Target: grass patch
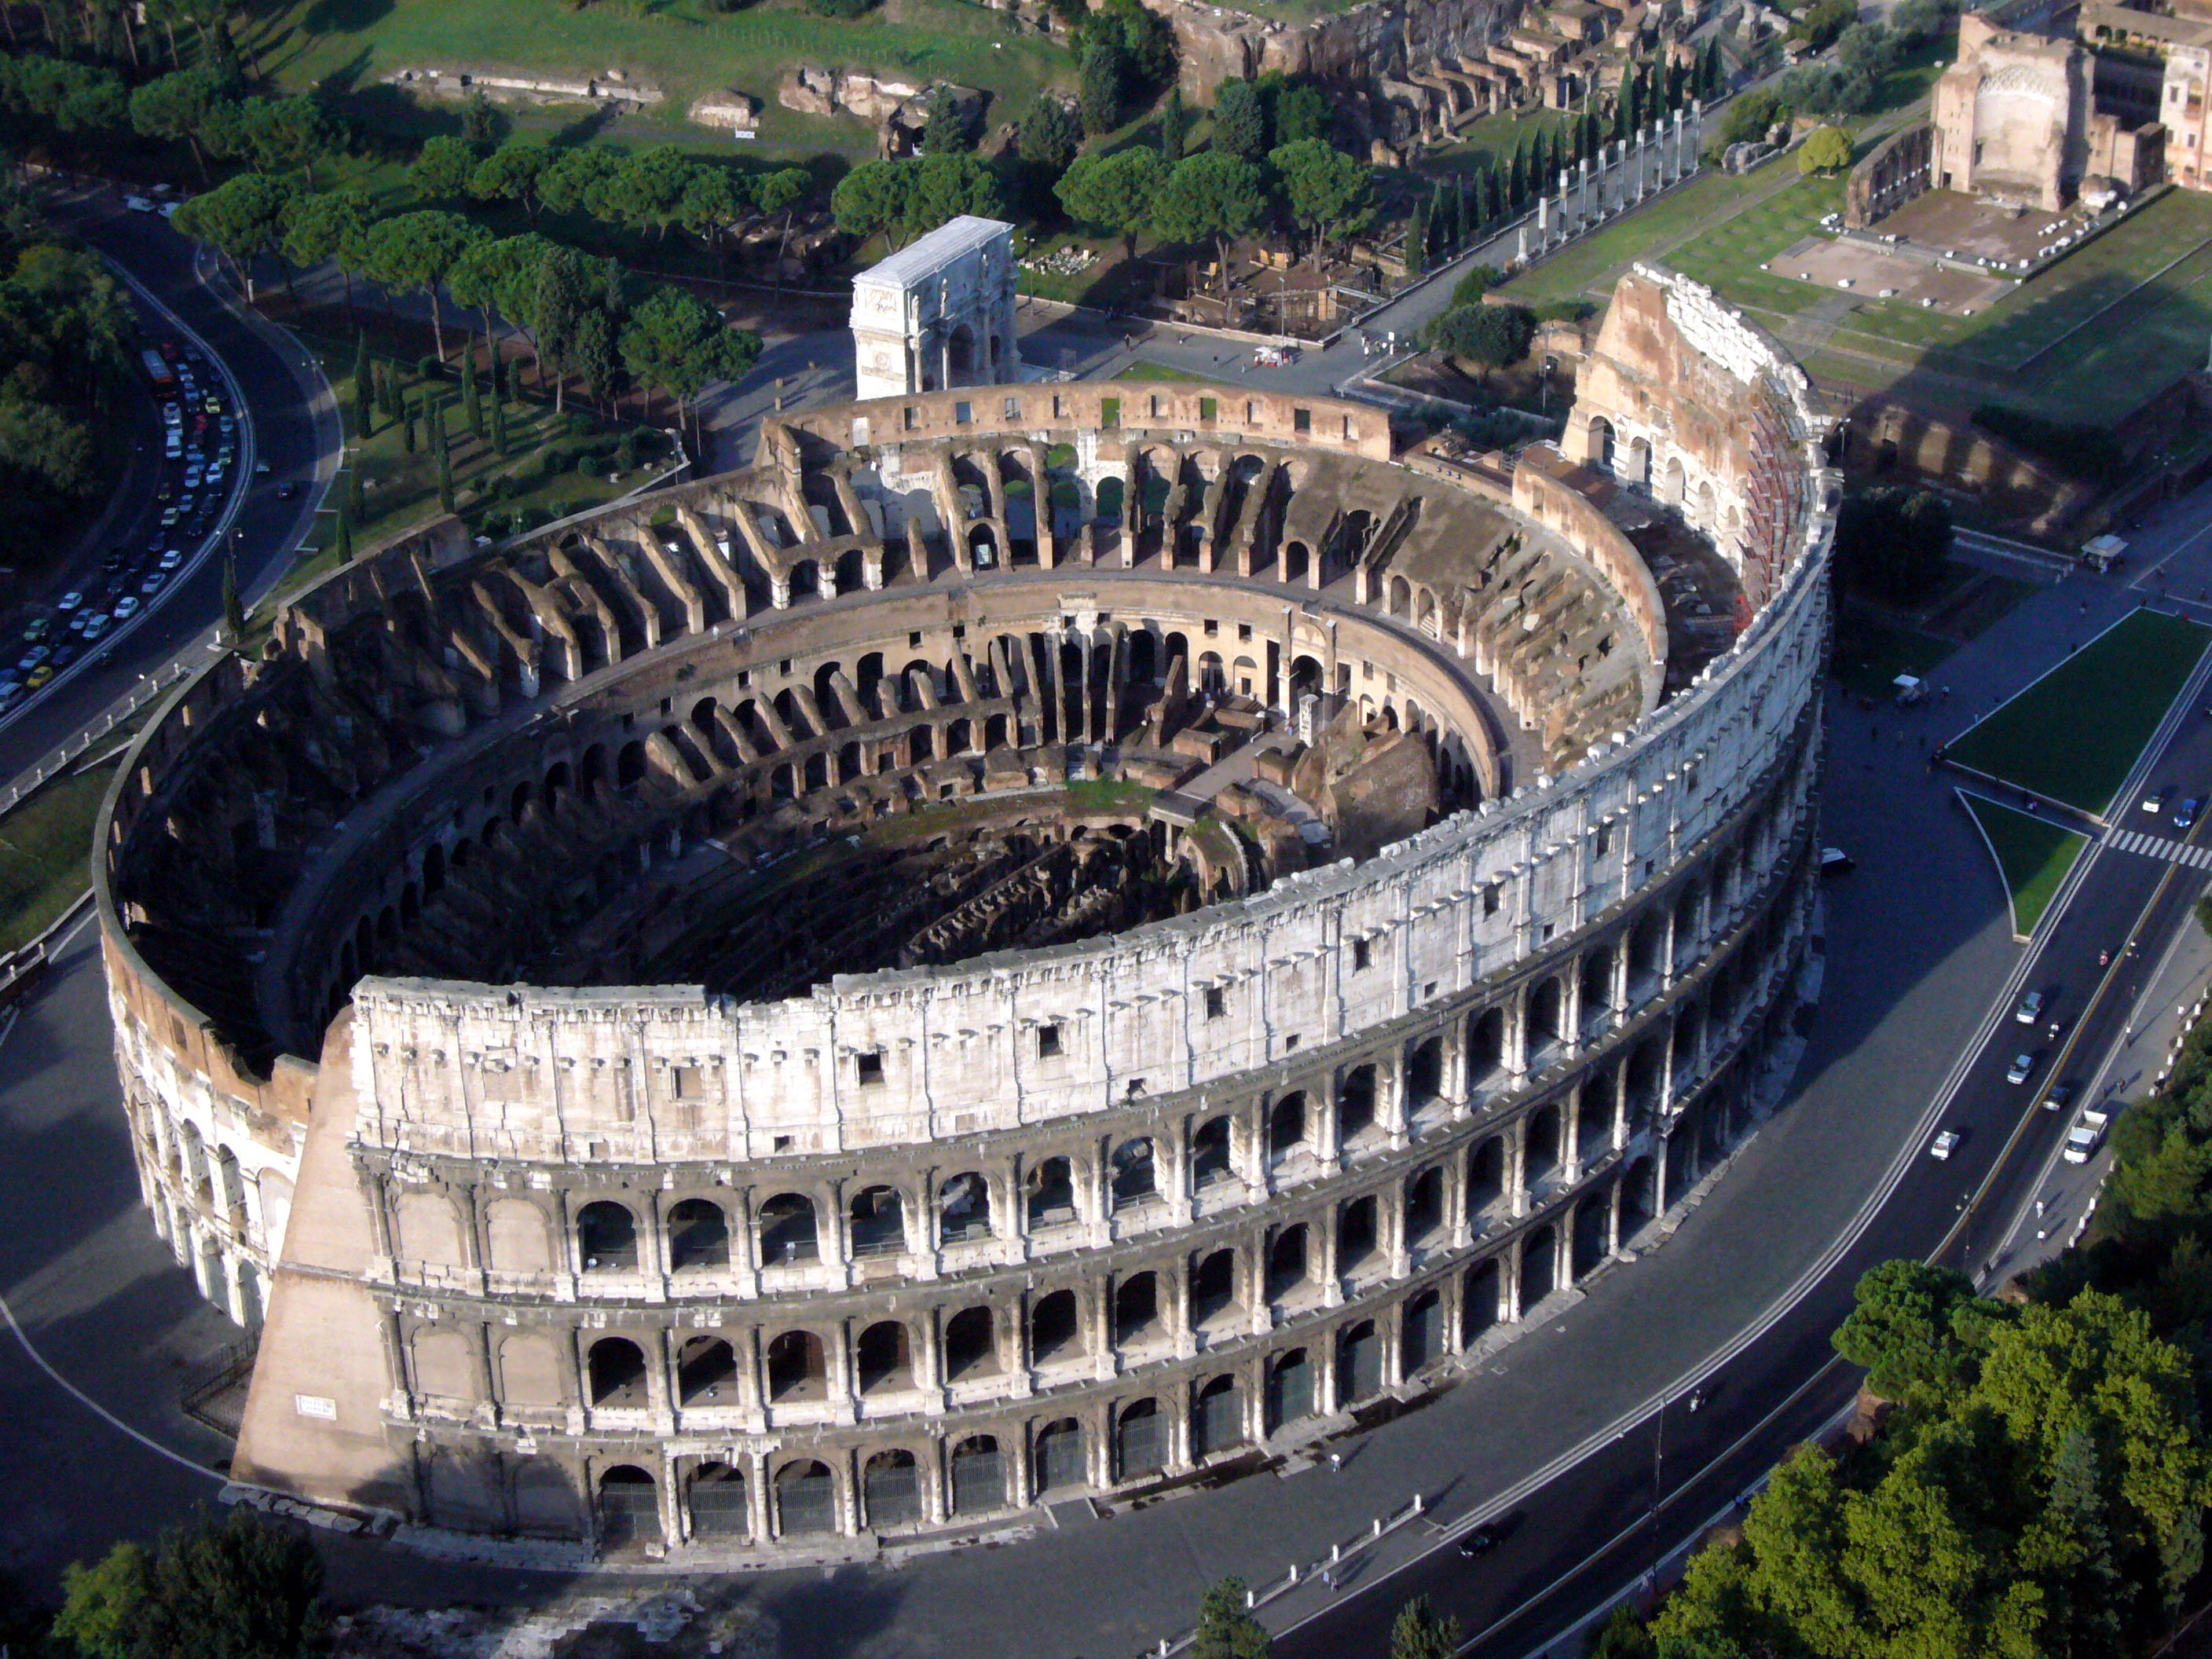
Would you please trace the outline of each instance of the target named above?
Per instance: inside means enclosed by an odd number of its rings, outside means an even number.
[[[1203,383],[1207,378],[1168,365],[1140,361],[1130,364],[1113,377],[1115,380]]]
[[[52,926],[88,887],[90,852],[98,807],[113,775],[109,764],[100,764],[81,774],[56,780],[0,819],[0,951],[17,949]]]
[[[559,5],[536,0],[376,0],[375,4],[290,0],[258,15],[252,33],[261,66],[287,92],[322,85],[348,95],[348,114],[387,131],[453,131],[459,106],[416,106],[410,96],[381,82],[401,68],[430,68],[564,80],[604,79],[611,68],[665,94],[648,113],[623,117],[621,126],[653,125],[706,136],[684,123],[683,113],[699,94],[733,86],[764,100],[762,138],[753,144],[717,143],[721,153],[752,155],[766,148],[849,148],[842,142],[860,123],[783,119],[775,94],[782,75],[801,63],[871,70],[925,82],[945,79],[994,92],[993,122],[1014,118],[1039,88],[1073,78],[1067,52],[1008,15],[965,0],[891,0],[855,20],[818,16],[796,0],[763,0],[740,11],[718,12],[705,0],[654,0],[649,4]],[[581,103],[563,107],[570,118],[585,112]]]
[[[1973,726],[1949,746],[1948,757],[1958,764],[2049,799],[2094,814],[2104,811],[2201,656],[2212,631],[2185,620],[2143,609],[2136,611]]]
[[[2045,820],[1962,791],[1960,798],[1979,826],[1995,857],[2010,901],[2014,936],[2024,939],[2031,934],[2087,842],[2087,837]]]
[[[1894,678],[1902,673],[1924,678],[1956,648],[1952,641],[1888,623],[1848,616],[1839,624],[1833,656],[1838,674],[1850,694],[1880,702],[1895,699]]]

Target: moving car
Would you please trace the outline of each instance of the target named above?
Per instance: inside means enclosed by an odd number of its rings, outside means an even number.
[[[1463,1557],[1472,1559],[1486,1555],[1496,1547],[1502,1539],[1502,1530],[1496,1522],[1486,1522],[1471,1528],[1457,1540],[1457,1551]]]
[[[2109,1114],[2098,1109],[2083,1109],[2074,1127],[2069,1133],[2063,1153],[2065,1162],[2076,1164],[2086,1164],[2100,1146],[2105,1131],[2109,1123]]]
[[[82,635],[85,641],[88,642],[98,639],[106,629],[110,620],[107,615],[100,612],[92,612],[88,615]]]
[[[2201,809],[2202,803],[2198,798],[2190,797],[2184,799],[2175,813],[2173,821],[2176,828],[2185,830],[2192,827]]]
[[[2015,1085],[2023,1085],[2032,1073],[2039,1058],[2038,1051],[2027,1051],[2016,1054],[2006,1074],[2008,1082]]]
[[[40,665],[31,672],[24,682],[27,690],[36,690],[52,680],[56,671],[52,664]]]
[[[114,617],[118,622],[126,619],[135,613],[139,607],[139,600],[135,595],[125,594],[117,600],[114,609]]]
[[[2147,813],[2156,814],[2163,811],[2166,796],[2164,788],[2154,791],[2143,799],[2141,809]]]
[[[2046,1003],[2045,994],[2040,990],[2031,990],[2023,998],[2016,1011],[2015,1018],[2020,1024],[2033,1025],[2040,1018]]]
[[[1929,1157],[1939,1161],[1947,1161],[1960,1141],[1961,1136],[1957,1131],[1947,1130],[1937,1134],[1929,1148]]]
[[[181,562],[183,556],[180,550],[173,548],[163,551],[159,561],[159,568],[164,572],[174,570]]]
[[[166,573],[157,570],[148,574],[141,584],[140,592],[143,595],[149,597],[158,592],[166,582],[167,577]]]
[[[24,654],[16,665],[17,672],[26,675],[47,660],[51,654],[50,648],[43,645],[36,645]]]

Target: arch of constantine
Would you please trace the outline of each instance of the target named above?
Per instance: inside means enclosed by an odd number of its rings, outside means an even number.
[[[1464,464],[1394,443],[1377,410],[1209,385],[978,386],[815,409],[769,423],[752,468],[680,485],[481,550],[435,527],[337,571],[286,610],[263,657],[225,659],[177,693],[139,738],[103,812],[96,881],[118,1058],[148,1206],[205,1294],[262,1334],[234,1477],[301,1498],[443,1528],[736,1559],[819,1547],[825,1539],[996,1525],[1063,1494],[1116,1498],[1264,1464],[1390,1391],[1443,1383],[1665,1219],[1763,1109],[1753,1083],[1791,1013],[1810,913],[1832,477],[1802,374],[1698,286],[1643,269],[1623,280],[1567,453],[1665,441],[1696,474],[1653,541],[1603,507],[1619,485],[1552,450]]]

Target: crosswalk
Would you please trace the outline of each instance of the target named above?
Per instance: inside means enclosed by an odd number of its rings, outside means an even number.
[[[2107,844],[2121,851],[2156,858],[2200,870],[2212,870],[2212,848],[2186,846],[2169,839],[2137,831],[2119,830],[2107,835]]]

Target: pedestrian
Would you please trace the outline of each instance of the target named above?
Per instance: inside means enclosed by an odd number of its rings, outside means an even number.
[[[1330,1468],[1333,1473],[1340,1472],[1342,1466],[1342,1456],[1340,1452],[1331,1451],[1328,1458]]]

